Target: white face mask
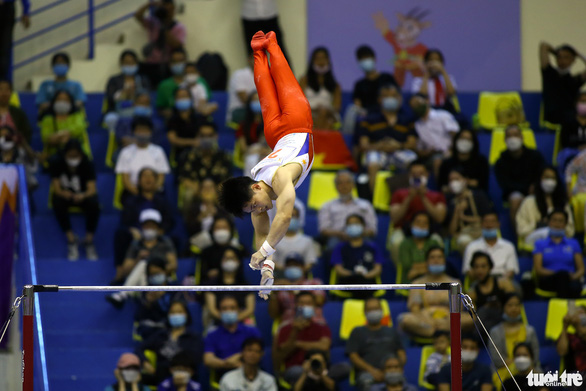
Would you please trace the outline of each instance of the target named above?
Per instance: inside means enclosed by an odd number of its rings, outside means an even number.
[[[527,370],[531,367],[531,360],[529,357],[525,356],[519,356],[514,358],[514,363],[516,367],[519,371],[523,372]]]
[[[142,235],[145,240],[152,240],[156,238],[158,233],[156,229],[143,229],[142,231]]]
[[[223,271],[231,273],[237,270],[239,266],[239,262],[235,260],[231,259],[223,262],[222,262],[221,266]]]
[[[53,108],[56,114],[61,114],[59,115],[68,114],[71,110],[71,103],[66,101],[56,101],[53,106]]]
[[[188,74],[186,75],[185,76],[185,82],[190,85],[196,84],[198,80],[199,76],[200,75],[194,74]]]
[[[66,159],[66,162],[69,167],[76,167],[80,164],[82,159],[80,158],[77,158],[73,159]]]
[[[172,372],[173,378],[173,382],[177,385],[184,385],[188,383],[190,379],[191,375],[188,371],[178,370],[177,370]]]
[[[215,242],[221,245],[227,245],[231,237],[231,233],[230,230],[224,229],[219,229],[221,230],[217,230],[213,231],[213,238]]]
[[[523,140],[521,138],[517,137],[510,137],[505,140],[506,145],[508,150],[512,152],[518,151],[518,150],[522,148],[523,144]]]
[[[471,140],[465,139],[458,139],[456,142],[456,150],[461,153],[467,153],[471,152],[474,146],[474,144]]]
[[[558,182],[554,179],[548,178],[549,179],[545,179],[541,180],[541,187],[543,191],[547,194],[551,194],[555,190],[557,183]]]
[[[120,370],[122,378],[123,378],[126,383],[135,383],[138,379],[140,375],[139,371],[135,369],[124,369]]]
[[[465,363],[471,363],[475,361],[478,355],[478,351],[468,350],[462,350],[461,354],[462,362]]]
[[[453,180],[449,182],[449,186],[452,193],[457,194],[459,194],[464,190],[465,184],[463,180]]]

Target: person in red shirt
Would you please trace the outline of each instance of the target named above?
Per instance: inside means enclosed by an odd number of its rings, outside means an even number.
[[[586,375],[586,306],[578,306],[573,313],[569,312],[564,316],[562,332],[557,341],[557,352],[562,358],[565,356],[566,369],[569,371],[577,371]],[[573,326],[576,330],[574,334],[568,333],[568,326]]]

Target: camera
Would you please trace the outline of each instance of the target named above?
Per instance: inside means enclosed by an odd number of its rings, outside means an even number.
[[[310,361],[310,366],[312,371],[317,372],[321,372],[322,370],[322,362],[319,360],[315,358]]]

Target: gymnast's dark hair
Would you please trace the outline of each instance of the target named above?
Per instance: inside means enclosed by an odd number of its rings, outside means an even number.
[[[243,176],[239,177],[231,178],[225,181],[220,185],[218,197],[220,206],[228,212],[237,217],[241,217],[244,215],[243,210],[245,203],[251,200],[253,193],[251,187],[252,184],[257,183],[249,177]]]

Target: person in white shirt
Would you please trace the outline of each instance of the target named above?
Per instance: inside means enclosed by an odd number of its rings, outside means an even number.
[[[430,104],[433,108],[438,108],[447,110],[453,113],[454,109],[453,105],[449,100],[456,95],[456,83],[454,77],[448,74],[445,68],[445,63],[443,53],[437,49],[429,49],[425,54],[422,69],[424,73],[424,77],[415,77],[412,82],[411,91],[413,94],[420,93],[428,96]]]
[[[276,0],[241,0],[241,16],[244,33],[245,46],[250,54],[251,52],[249,44],[254,34],[258,31],[274,31],[277,36],[280,37],[281,44],[281,48],[286,58],[288,58],[284,43],[284,36],[279,24],[277,3]]]
[[[264,348],[262,339],[252,337],[245,340],[242,347],[241,357],[242,365],[238,368],[232,370],[224,374],[220,380],[220,391],[239,391],[243,390],[266,391],[277,391],[277,386],[275,378],[266,372],[262,371],[259,366],[261,360],[264,354]]]
[[[484,252],[490,255],[494,263],[491,274],[495,276],[501,276],[512,280],[516,274],[520,272],[518,260],[514,245],[510,241],[498,237],[498,231],[500,228],[497,212],[490,212],[483,215],[482,220],[482,237],[471,242],[465,249],[463,263],[463,274],[468,274],[472,281],[471,266],[471,260],[474,253],[478,251]]]
[[[254,65],[254,57],[251,53],[248,57],[248,63],[246,67],[236,70],[231,76],[228,88],[228,98],[226,122],[241,123],[246,113],[246,105],[251,94],[257,90],[254,81],[254,75],[253,71]]]
[[[153,130],[153,123],[149,118],[143,117],[138,117],[133,120],[132,126],[133,132],[136,143],[127,146],[122,149],[118,158],[115,168],[116,175],[121,173],[125,192],[136,195],[139,193],[137,185],[139,172],[144,168],[149,167],[158,173],[157,184],[158,188],[162,189],[165,179],[165,175],[170,172],[170,168],[168,160],[163,148],[150,142]]]

